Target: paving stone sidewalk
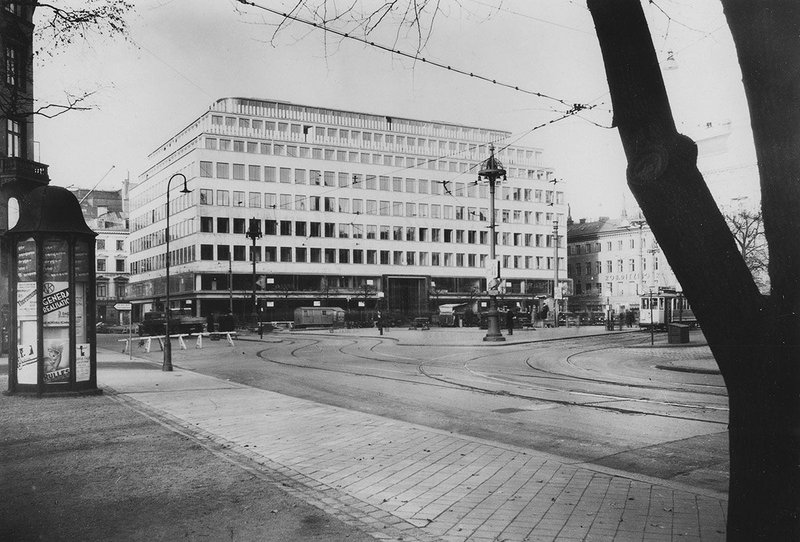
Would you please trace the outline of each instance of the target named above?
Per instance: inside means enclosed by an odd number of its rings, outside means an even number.
[[[99,374],[99,384],[120,400],[199,440],[208,439],[245,455],[274,472],[276,480],[303,499],[345,522],[358,521],[376,539],[467,541],[577,541],[581,540],[696,541],[725,540],[726,496],[669,482],[597,467],[538,452],[294,398],[178,369],[166,374],[155,364],[144,362],[109,364]],[[98,357],[105,361],[128,361],[127,355],[101,349]]]

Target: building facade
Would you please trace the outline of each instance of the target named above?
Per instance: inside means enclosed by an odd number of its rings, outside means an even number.
[[[128,183],[126,179],[121,190],[114,191],[78,189],[73,192],[80,203],[84,218],[91,229],[98,234],[95,240],[96,304],[96,322],[111,325],[128,323],[129,313],[120,313],[113,306],[121,301],[127,300],[127,285],[129,280],[128,261],[128,238],[129,232],[128,209]]]
[[[682,290],[675,277],[645,220],[640,217],[629,219],[625,216],[619,219],[601,218],[595,221],[580,220],[568,223],[568,276],[573,279],[573,293],[568,302],[569,311],[580,313],[606,313],[609,309],[619,314],[627,310],[638,311],[640,296],[646,292],[667,289]]]
[[[3,1],[0,8],[0,50],[5,57],[1,69],[0,96],[0,182],[0,353],[5,352],[9,322],[9,297],[10,247],[2,235],[17,222],[20,198],[35,188],[49,183],[47,166],[34,161],[33,102],[33,27],[32,19],[35,6],[30,3]]]
[[[321,108],[266,100],[223,98],[149,156],[151,164],[131,189],[129,298],[139,311],[162,306],[165,298],[165,240],[167,183],[181,173],[192,193],[181,193],[182,179],[178,177],[170,193],[170,304],[200,315],[230,311],[243,317],[251,313],[253,287],[265,320],[289,319],[296,306],[338,306],[351,311],[385,310],[409,317],[428,314],[441,304],[468,303],[479,311],[486,306],[486,269],[490,251],[489,192],[486,182],[478,180],[479,164],[489,156],[489,144],[495,144],[508,178],[499,184],[496,197],[497,253],[505,283],[498,302],[526,310],[537,296],[551,291],[554,273],[553,223],[566,227],[566,201],[554,182],[553,170],[543,165],[541,149],[507,145],[509,133],[497,130]],[[562,278],[566,271],[566,253],[559,258]],[[247,232],[257,228],[261,236],[253,243]]]

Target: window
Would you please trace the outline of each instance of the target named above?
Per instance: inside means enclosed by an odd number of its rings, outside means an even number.
[[[200,217],[200,231],[203,233],[213,233],[213,217]]]
[[[99,282],[97,285],[97,297],[100,298],[108,297],[108,284],[105,282]]]
[[[214,249],[213,245],[207,244],[201,244],[200,249],[200,260],[213,260]]]
[[[250,181],[261,181],[261,167],[257,165],[249,165],[248,168],[248,177]]]
[[[276,167],[266,166],[264,168],[264,182],[276,182]]]
[[[24,78],[20,76],[20,55],[15,48],[8,46],[6,48],[6,81],[7,85],[15,87],[22,87],[24,84]]]
[[[105,248],[105,239],[97,239],[96,242],[96,249],[99,250],[104,250]]]
[[[200,161],[200,177],[207,178],[213,178],[213,163],[209,161]]]
[[[245,207],[245,192],[241,191],[233,191],[233,206],[240,207]]]
[[[97,265],[96,267],[97,271],[102,272],[106,271],[106,259],[104,258],[98,258],[97,261]]]
[[[224,217],[217,217],[217,233],[229,233],[229,229],[230,223],[228,218]]]
[[[220,179],[225,179],[229,178],[229,164],[227,163],[220,162],[216,164],[216,177]]]
[[[213,205],[213,190],[209,189],[200,189],[200,205]]]
[[[241,218],[233,218],[233,234],[245,234],[245,219]]]
[[[20,123],[11,119],[7,119],[7,157],[20,157],[22,152],[21,148],[22,136]]]
[[[254,208],[260,208],[262,199],[261,198],[261,192],[249,192],[248,196],[249,200],[249,207]]]
[[[280,181],[282,183],[290,183],[291,181],[291,169],[289,168],[283,168],[283,167],[279,169]]]
[[[233,163],[233,180],[245,180],[245,164],[237,164]]]
[[[125,272],[125,260],[123,259],[116,259],[116,269],[115,267],[116,272]]]
[[[116,250],[120,251],[123,250],[124,250],[124,240],[123,240],[119,239],[121,240],[116,240]]]

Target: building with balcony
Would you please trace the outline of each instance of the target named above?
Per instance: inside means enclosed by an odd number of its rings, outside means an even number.
[[[679,283],[667,262],[645,220],[641,217],[630,219],[624,216],[618,219],[602,217],[594,221],[581,220],[568,223],[568,241],[567,245],[568,259],[567,269],[568,275],[573,281],[573,294],[568,301],[569,310],[578,313],[605,312],[610,309],[619,314],[627,310],[638,311],[640,295],[652,290],[669,289],[681,290]]]
[[[49,183],[47,166],[34,161],[33,100],[33,13],[36,6],[32,3],[3,1],[0,10],[0,50],[5,57],[0,70],[0,271],[0,353],[5,352],[9,317],[9,299],[10,247],[2,235],[15,223],[18,215],[19,201],[24,195],[35,188]]]
[[[354,311],[385,310],[409,317],[428,314],[443,304],[466,303],[478,311],[486,306],[486,271],[489,254],[489,189],[484,181],[478,182],[478,167],[489,155],[489,144],[496,145],[508,179],[499,183],[496,196],[497,252],[504,281],[498,304],[528,309],[535,298],[551,292],[554,274],[553,223],[559,223],[565,232],[567,206],[550,169],[543,163],[542,150],[510,144],[508,131],[323,108],[268,100],[222,98],[150,155],[150,164],[131,189],[129,298],[135,305],[135,314],[164,304],[166,195],[169,178],[182,173],[192,193],[182,194],[174,182],[170,199],[171,304],[203,316],[230,311],[242,317],[251,313],[254,282],[259,306],[266,320],[289,319],[298,306],[337,306]],[[263,235],[253,244],[246,234],[253,227]],[[566,254],[558,262],[563,277],[566,270]],[[256,260],[255,278],[250,257]]]

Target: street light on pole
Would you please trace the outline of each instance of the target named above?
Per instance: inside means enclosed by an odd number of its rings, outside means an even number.
[[[183,178],[183,186],[181,193],[187,194],[191,192],[187,187],[187,181],[186,176],[180,173],[176,173],[170,177],[167,184],[166,197],[166,217],[165,238],[166,248],[165,267],[166,271],[165,314],[165,339],[162,371],[173,371],[170,335],[170,265],[171,261],[170,248],[170,201],[169,196],[171,183],[174,178],[179,177]]]
[[[496,228],[495,205],[495,183],[501,177],[506,180],[506,171],[501,163],[494,157],[494,145],[490,145],[490,156],[483,164],[478,173],[478,181],[480,182],[482,177],[488,181],[490,193],[490,228],[491,232],[490,245],[490,259],[489,264],[492,268],[487,276],[487,289],[490,299],[490,305],[487,314],[487,332],[482,341],[506,341],[500,330],[498,318],[496,295],[500,284],[500,277],[499,262],[496,262]]]
[[[554,256],[554,272],[553,295],[553,315],[554,317],[553,326],[557,328],[559,324],[558,317],[558,300],[561,296],[561,291],[558,283],[559,279],[558,269],[559,271],[558,258],[558,243],[559,237],[558,232],[559,226],[557,218],[553,223],[553,234]]]
[[[249,222],[249,228],[245,235],[252,240],[251,254],[252,266],[252,297],[251,301],[252,307],[252,321],[255,322],[258,317],[258,313],[256,293],[257,278],[256,277],[256,240],[262,237],[260,222],[260,220],[252,217]]]

